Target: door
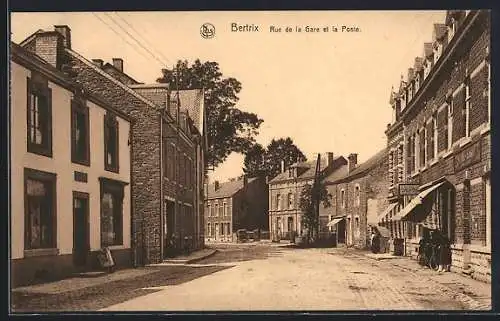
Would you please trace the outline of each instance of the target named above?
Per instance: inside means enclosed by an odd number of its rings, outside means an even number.
[[[345,244],[346,240],[345,241],[346,231],[346,220],[344,219],[337,223],[337,242],[343,244]]]
[[[87,263],[87,258],[90,250],[89,237],[89,196],[87,193],[77,192],[73,192],[73,261],[75,266],[85,266]]]
[[[163,227],[164,243],[164,257],[170,257],[174,251],[175,245],[175,239],[173,238],[175,209],[175,204],[172,202],[167,200],[166,202],[164,214],[165,216],[163,221],[164,225]]]

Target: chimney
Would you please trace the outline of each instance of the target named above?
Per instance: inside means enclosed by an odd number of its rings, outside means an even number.
[[[285,162],[283,159],[281,162],[281,173],[284,173],[285,171]]]
[[[101,59],[92,59],[92,61],[97,67],[102,68],[103,64],[103,60]]]
[[[66,48],[71,49],[71,29],[66,25],[55,25],[54,27],[56,32],[60,33],[63,37],[63,46]]]
[[[113,66],[121,72],[123,72],[123,59],[119,58],[112,58],[112,60]]]
[[[327,167],[329,168],[333,167],[334,153],[332,152],[328,152],[326,153],[327,163]]]
[[[350,173],[356,168],[357,164],[357,153],[350,153],[348,157],[348,173]]]
[[[54,67],[60,70],[61,66],[62,59],[61,58],[63,46],[63,36],[58,32],[47,32],[40,29],[35,35],[33,39],[27,43],[23,45],[24,48],[30,51],[39,56]]]
[[[215,191],[218,191],[220,187],[219,181],[216,180],[214,183],[214,187]]]

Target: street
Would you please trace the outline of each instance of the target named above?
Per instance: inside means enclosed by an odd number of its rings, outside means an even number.
[[[218,265],[232,267],[177,285],[167,285],[154,288],[157,292],[138,297],[125,302],[107,307],[103,311],[166,311],[267,310],[446,310],[491,309],[491,293],[484,296],[484,289],[491,286],[484,283],[483,295],[475,293],[474,285],[460,284],[461,277],[448,273],[442,275],[417,267],[416,263],[405,258],[378,261],[365,256],[358,251],[326,248],[322,249],[295,249],[265,245],[227,245],[220,248],[218,253],[210,258],[196,263],[198,267]]]

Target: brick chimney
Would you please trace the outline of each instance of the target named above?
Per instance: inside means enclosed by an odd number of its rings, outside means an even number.
[[[92,61],[97,67],[102,68],[103,64],[103,60],[101,59],[92,59]]]
[[[218,191],[220,189],[220,185],[219,181],[216,180],[214,183],[214,187],[215,191]]]
[[[334,153],[332,152],[327,152],[326,154],[327,168],[329,168],[333,167]]]
[[[348,157],[348,172],[350,173],[356,168],[357,164],[357,153],[350,153]]]
[[[61,69],[61,58],[63,46],[63,37],[60,32],[52,31],[46,31],[40,30],[35,34],[34,38],[27,42],[23,41],[21,44],[24,48],[36,54],[53,66],[58,69]]]
[[[119,58],[112,58],[112,60],[113,66],[121,72],[123,72],[123,59]]]
[[[57,32],[63,36],[63,46],[66,48],[71,49],[71,29],[66,25],[55,25],[54,27],[56,32]]]

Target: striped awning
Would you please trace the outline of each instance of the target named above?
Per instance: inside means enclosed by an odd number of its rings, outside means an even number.
[[[409,204],[405,207],[397,214],[391,219],[396,220],[401,220],[412,221],[412,218],[410,214],[412,214],[417,207],[418,206],[422,204],[424,200],[425,199],[434,191],[441,186],[446,183],[445,181],[434,185],[428,188],[421,192],[415,197],[411,200]]]
[[[327,225],[327,227],[329,227],[333,226],[337,224],[344,219],[345,219],[345,216],[341,216],[343,217],[337,217],[332,219]]]

